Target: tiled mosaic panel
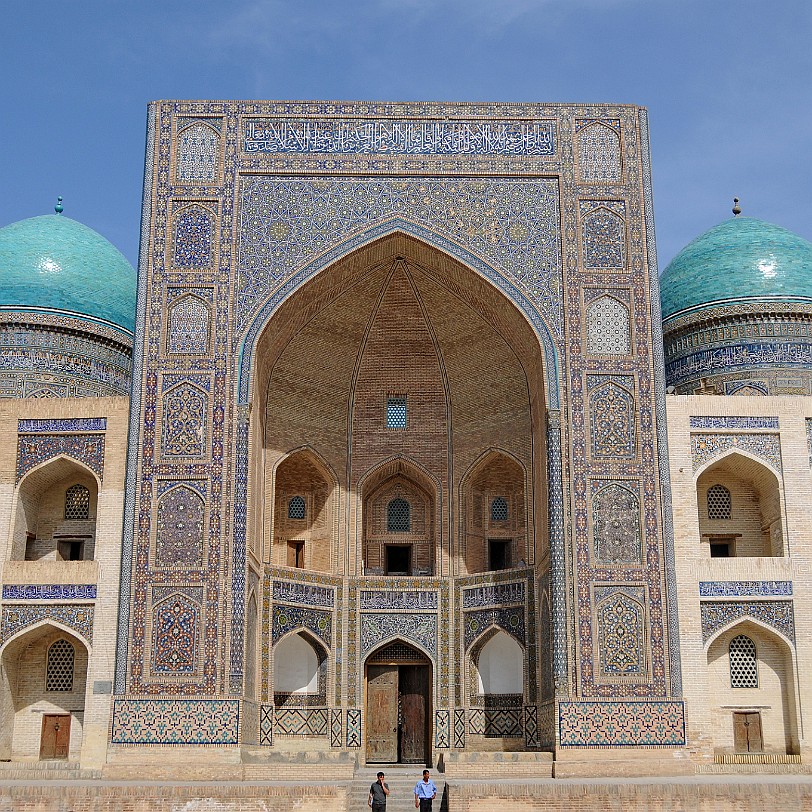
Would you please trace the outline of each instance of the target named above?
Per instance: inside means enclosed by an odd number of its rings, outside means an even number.
[[[581,225],[581,236],[584,268],[590,270],[624,269],[626,264],[625,245],[625,203],[613,201],[580,201]]]
[[[301,583],[273,580],[272,595],[274,602],[280,601],[295,604],[303,604],[316,607],[333,607],[335,600],[335,589],[307,583]]]
[[[642,543],[640,523],[640,508],[637,495],[627,488],[619,484],[612,483],[595,491],[592,498],[593,548],[596,564],[642,564]]]
[[[731,449],[740,449],[764,460],[780,473],[782,468],[779,434],[691,434],[691,449],[693,468],[694,472],[707,462]]]
[[[433,613],[429,614],[401,614],[393,615],[373,613],[361,615],[361,653],[362,657],[369,653],[377,644],[389,639],[400,638],[416,643],[434,658],[437,653],[437,615]]]
[[[587,387],[589,391],[589,402],[591,429],[591,452],[594,459],[621,459],[635,457],[637,439],[635,419],[635,400],[632,392],[633,383],[631,378],[620,378],[626,383],[625,387],[603,376],[596,375],[587,377]]]
[[[525,584],[523,580],[517,582],[480,586],[463,589],[462,596],[462,605],[464,609],[480,607],[499,606],[506,604],[524,604],[525,598]]]
[[[535,749],[539,747],[538,714],[537,706],[533,705],[524,707],[524,728],[525,744],[528,749]]]
[[[200,605],[179,596],[154,606],[153,611],[153,623],[154,635],[152,659],[152,669],[155,674],[190,674],[195,673],[198,655],[199,626]]]
[[[361,748],[361,710],[356,708],[346,710],[346,746],[349,748]]]
[[[174,229],[173,252],[173,266],[178,268],[199,269],[207,269],[211,267],[212,261],[212,248],[216,219],[214,213],[205,207],[194,205],[183,208],[175,214],[173,224]]]
[[[323,612],[305,608],[279,605],[274,605],[272,613],[272,638],[274,643],[281,639],[284,635],[294,630],[303,628],[310,631],[324,642],[327,647],[331,648],[332,632],[332,614],[328,612]]]
[[[556,705],[554,700],[539,705],[537,711],[538,746],[546,750],[550,750],[555,746],[557,723]]]
[[[179,132],[176,162],[176,179],[183,183],[212,183],[216,181],[218,173],[220,142],[220,136],[207,124],[199,122],[186,127]]]
[[[167,348],[170,353],[179,354],[200,355],[208,353],[209,343],[210,317],[209,305],[196,296],[191,295],[182,298],[170,306],[168,313]]]
[[[562,316],[559,291],[560,247],[558,229],[558,184],[552,180],[478,179],[475,183],[468,180],[413,178],[325,178],[315,180],[260,177],[247,180],[241,187],[239,263],[241,284],[238,294],[238,328],[242,328],[258,304],[278,282],[320,252],[381,221],[400,216],[448,237],[505,272],[508,278],[532,291],[532,297],[559,336]],[[496,210],[504,227],[493,221]]]
[[[645,611],[644,604],[638,596],[632,597],[619,588],[611,594],[601,598],[596,590],[596,606],[599,668],[603,676],[644,676],[646,668]]]
[[[175,566],[202,567],[203,557],[205,507],[202,498],[188,486],[180,485],[163,494],[158,501],[157,518],[157,533],[155,549],[155,566]]]
[[[290,708],[284,707],[275,709],[275,730],[277,734],[297,736],[317,736],[328,735],[328,708]]]
[[[261,704],[260,708],[259,721],[259,744],[262,746],[273,746],[274,705]]]
[[[334,748],[339,748],[343,746],[342,711],[340,708],[330,708],[330,746]]]
[[[7,584],[2,587],[2,599],[7,600],[86,600],[95,599],[97,595],[97,588],[95,584],[23,584],[19,585]]]
[[[793,596],[793,581],[726,581],[714,582],[699,582],[699,597],[746,597]]]
[[[376,590],[361,590],[360,595],[360,608],[364,610],[399,610],[403,609],[418,610],[436,610],[438,606],[438,596],[436,591],[398,591]]]
[[[103,435],[36,434],[32,435],[20,435],[18,439],[17,478],[18,483],[28,471],[40,464],[61,455],[72,458],[86,465],[100,477],[103,477],[105,439]]]
[[[208,398],[205,392],[190,384],[182,384],[171,389],[163,395],[162,453],[166,456],[202,457],[207,445],[206,422]]]
[[[589,303],[586,312],[587,353],[594,356],[627,356],[631,353],[630,320],[630,315],[628,307],[613,297],[605,295]]]
[[[526,641],[524,607],[505,608],[467,612],[464,616],[464,636],[466,651],[484,631],[493,626],[503,629],[519,641],[524,648]]]
[[[576,125],[576,138],[579,179],[583,182],[615,183],[621,180],[621,164],[620,121],[616,119],[597,120],[577,120]]]
[[[451,744],[450,717],[450,711],[446,710],[437,710],[435,713],[435,722],[434,726],[435,734],[435,742],[434,744],[436,748],[449,748]]]
[[[791,641],[795,640],[793,601],[773,600],[775,601],[747,601],[743,602],[729,601],[714,602],[704,601],[700,603],[703,642],[707,642],[716,632],[741,619],[752,618],[775,629]]]
[[[111,744],[128,745],[232,745],[238,743],[239,716],[239,704],[238,700],[198,699],[115,699],[113,709]]]
[[[465,719],[466,713],[465,709],[458,708],[454,710],[454,723],[453,734],[454,748],[460,749],[465,747],[465,734],[466,728]]]
[[[648,747],[683,746],[685,742],[684,709],[682,702],[665,701],[661,702],[560,702],[559,707],[559,739],[561,747],[621,747],[625,746]]]
[[[63,605],[50,604],[30,605],[13,605],[3,605],[0,638],[0,644],[3,644],[20,632],[44,621],[52,621],[73,630],[88,643],[92,643],[93,633],[94,607],[90,605],[71,604]]]
[[[488,737],[524,738],[523,723],[523,712],[521,708],[513,709],[487,708],[489,709],[469,709],[468,732],[473,735],[482,735]]]

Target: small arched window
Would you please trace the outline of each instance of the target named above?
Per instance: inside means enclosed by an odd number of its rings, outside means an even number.
[[[46,691],[61,692],[69,692],[73,690],[73,683],[75,652],[73,645],[65,639],[60,639],[53,643],[48,650],[46,674]]]
[[[410,532],[410,505],[405,499],[397,498],[392,500],[388,503],[387,514],[387,528],[388,532]]]
[[[67,489],[65,495],[65,507],[64,514],[66,520],[89,520],[90,493],[88,488],[80,484],[76,484]]]
[[[708,519],[731,519],[731,493],[727,488],[719,484],[715,484],[708,489],[707,496],[707,505]]]
[[[491,522],[500,522],[507,521],[509,517],[508,504],[507,500],[502,496],[494,498],[491,502]]]
[[[731,640],[729,646],[730,670],[731,688],[758,688],[757,652],[754,640],[744,635],[738,635]]]
[[[288,518],[290,519],[301,520],[305,518],[306,508],[304,497],[297,495],[290,499],[288,506]]]

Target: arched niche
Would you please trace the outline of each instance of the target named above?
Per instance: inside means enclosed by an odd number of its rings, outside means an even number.
[[[82,742],[89,653],[85,642],[67,629],[45,621],[20,633],[5,644],[0,655],[0,759],[16,761],[63,759],[78,760]]]
[[[460,557],[464,574],[470,574],[522,566],[528,562],[527,532],[526,474],[522,465],[513,457],[499,450],[489,450],[472,467],[464,478],[461,490],[464,510]]]
[[[275,468],[266,499],[273,507],[272,541],[270,545],[270,562],[275,565],[328,573],[334,571],[338,556],[335,550],[335,528],[337,483],[334,475],[323,461],[311,449],[303,448],[289,454]]]
[[[398,456],[415,460],[438,485],[434,516],[437,551],[433,564],[436,574],[452,574],[458,564],[447,540],[458,536],[461,513],[457,501],[462,474],[489,448],[502,447],[526,470],[525,507],[534,537],[546,544],[546,372],[555,380],[555,357],[546,327],[535,323],[518,291],[514,303],[479,271],[428,242],[398,230],[348,252],[316,270],[271,307],[248,330],[241,363],[241,396],[247,405],[248,495],[245,542],[261,561],[257,540],[266,538],[265,557],[270,547],[269,532],[277,506],[269,482],[289,450],[309,446],[336,476],[335,536],[343,545],[334,559],[335,574],[360,574],[363,566],[364,513],[361,480],[388,459]],[[378,391],[360,385],[392,358],[402,360],[414,351],[412,325],[420,336],[418,366],[432,369],[430,398],[421,388],[419,375],[408,386],[401,375]],[[385,423],[387,397],[405,397],[407,405],[406,429],[388,429]]]
[[[323,645],[310,635],[301,630],[287,635],[273,646],[273,680],[274,702],[277,707],[304,706],[315,704],[325,704],[326,698],[327,653]]]
[[[429,575],[434,572],[436,553],[435,506],[437,501],[436,484],[420,467],[406,460],[398,459],[381,466],[362,480],[361,490],[363,521],[362,551],[365,575]]]
[[[716,751],[727,753],[756,753],[791,754],[798,752],[799,742],[797,695],[797,676],[792,649],[787,640],[766,626],[749,619],[744,619],[724,629],[707,643],[707,684],[713,687],[710,697],[709,719]]]
[[[475,681],[472,688],[476,695],[485,697],[497,695],[523,695],[524,687],[524,649],[515,639],[505,631],[497,630],[483,640],[473,651],[472,658],[475,665]]]
[[[15,517],[12,531],[11,560],[48,560],[52,561],[91,560],[95,557],[96,525],[99,482],[95,474],[80,462],[65,456],[60,456],[30,471],[21,481],[17,488]]]
[[[702,471],[696,481],[698,516],[700,535],[710,557],[778,557],[786,555],[779,479],[770,467],[748,455],[734,451],[715,461]]]

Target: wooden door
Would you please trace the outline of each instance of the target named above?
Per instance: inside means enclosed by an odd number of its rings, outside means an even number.
[[[400,760],[405,763],[427,764],[428,695],[429,683],[427,665],[400,665],[401,734],[400,739]]]
[[[68,758],[70,737],[70,724],[71,718],[69,714],[44,714],[42,722],[40,760],[63,759]]]
[[[366,719],[367,741],[367,762],[378,763],[396,763],[398,759],[398,665],[369,665],[367,671],[367,708]]]
[[[733,712],[734,732],[734,750],[738,753],[758,753],[763,752],[763,746],[760,713],[756,712]]]

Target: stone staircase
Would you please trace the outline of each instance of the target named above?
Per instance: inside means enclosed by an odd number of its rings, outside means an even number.
[[[356,771],[348,798],[348,812],[370,812],[367,803],[370,785],[375,781],[377,771],[383,771],[390,790],[390,795],[387,801],[387,812],[414,812],[414,786],[422,777],[423,764],[414,765],[370,765],[359,767]],[[431,777],[437,787],[438,792],[433,807],[434,812],[446,812],[448,805],[445,789],[445,776],[431,769]]]
[[[52,760],[48,761],[0,761],[0,781],[36,781],[51,780],[55,781],[84,780],[95,780],[101,778],[101,771],[84,769],[80,768],[79,764],[65,760]]]

